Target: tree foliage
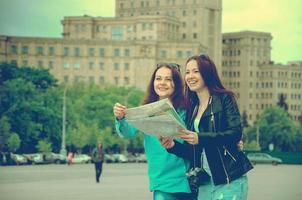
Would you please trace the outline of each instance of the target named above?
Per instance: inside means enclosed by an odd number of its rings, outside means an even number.
[[[40,140],[37,145],[36,147],[38,151],[39,152],[43,153],[52,152],[52,144],[46,140]]]
[[[282,151],[295,151],[299,149],[296,142],[299,138],[299,129],[298,125],[293,122],[287,113],[284,109],[276,106],[277,107],[271,107],[264,110],[257,120],[254,126],[249,128],[246,132],[247,142],[257,141],[257,128],[259,132],[259,140],[260,146],[262,150],[267,150],[270,143],[274,144],[275,150]]]

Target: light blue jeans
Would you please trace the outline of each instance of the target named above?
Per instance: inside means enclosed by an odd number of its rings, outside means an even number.
[[[157,190],[156,189],[153,193],[153,200],[189,200],[191,199],[191,195],[188,193],[170,193],[164,192]]]
[[[248,180],[246,175],[243,176],[233,181],[228,184],[224,184],[215,186],[212,181],[212,180],[207,184],[203,185],[199,187],[199,191],[198,200],[247,200],[248,184]]]

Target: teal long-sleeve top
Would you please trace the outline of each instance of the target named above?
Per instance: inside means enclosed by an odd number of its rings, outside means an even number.
[[[149,187],[150,191],[158,190],[165,192],[174,193],[179,192],[190,193],[190,189],[186,175],[189,167],[189,161],[183,159],[167,152],[165,148],[161,146],[159,139],[155,136],[144,134],[144,144],[148,165]],[[134,137],[139,131],[133,126],[125,119],[121,120],[115,120],[115,127],[117,132],[121,137],[128,138]],[[178,141],[183,142],[181,139],[177,139]],[[182,118],[184,117],[184,114],[181,114]]]

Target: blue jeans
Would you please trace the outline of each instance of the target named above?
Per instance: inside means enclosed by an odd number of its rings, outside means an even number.
[[[198,200],[247,200],[248,184],[247,176],[245,175],[233,181],[228,184],[224,184],[215,186],[212,181],[212,180],[208,182],[208,184],[203,185],[199,187],[199,191]]]
[[[191,194],[189,193],[170,193],[164,192],[157,190],[156,189],[153,193],[153,200],[190,200],[191,198]]]

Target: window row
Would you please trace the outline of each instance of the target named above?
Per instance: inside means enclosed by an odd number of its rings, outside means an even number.
[[[261,99],[259,98],[264,99],[272,99],[273,97],[273,93],[256,93],[255,96],[256,99]],[[254,96],[254,93],[249,93],[249,97],[251,100]]]
[[[193,33],[192,38],[194,39],[198,39],[198,34],[197,33]],[[183,33],[182,35],[182,39],[190,39],[188,38],[186,33]]]
[[[241,55],[241,51],[239,50],[234,49],[232,50],[223,50],[222,55],[225,56],[240,56]]]
[[[222,73],[223,77],[240,77],[240,72],[238,71],[223,71]]]
[[[291,99],[296,100],[300,100],[301,98],[301,94],[291,94],[290,97]]]
[[[104,76],[97,77],[93,76],[87,76],[89,77],[81,76],[73,76],[71,77],[67,75],[66,74],[63,78],[64,83],[69,83],[71,82],[78,83],[82,81],[87,81],[92,84],[101,84],[112,83],[112,82],[108,82],[110,81],[105,79],[107,78]],[[113,79],[113,83],[115,85],[123,85],[125,86],[130,84],[130,77],[126,76],[125,77],[121,77],[115,76]]]
[[[222,66],[226,67],[227,66],[231,66],[229,67],[235,66],[233,67],[238,66],[240,66],[240,61],[223,61],[222,64]]]
[[[22,60],[21,64],[16,61],[18,60],[11,60],[11,64],[15,65],[26,66],[31,66],[29,65],[35,66],[41,68],[46,68],[53,69],[57,64],[54,62],[56,61],[46,61],[38,60],[35,64],[31,64],[27,61],[29,60]],[[63,62],[63,67],[64,69],[68,69],[72,67],[75,69],[79,69],[87,66],[86,64],[83,64],[79,61],[72,62],[64,61]],[[107,65],[103,62],[98,63],[98,64],[94,62],[88,62],[88,67],[91,70],[97,69],[98,68],[103,71],[107,69],[105,68],[112,67],[109,65],[110,66]],[[130,70],[130,64],[128,63],[113,63],[113,69],[116,71],[122,70],[126,71]]]
[[[91,70],[97,69],[98,68],[103,71],[104,70],[109,67],[111,67],[110,65],[108,66],[103,62],[98,63],[98,64],[94,62],[89,62],[88,64],[88,68]],[[130,64],[128,63],[113,63],[113,68],[115,71],[124,70],[126,71],[130,70]],[[64,61],[63,63],[63,67],[64,69],[68,69],[72,67],[76,69],[80,69],[81,67],[81,63],[80,61],[72,62]],[[86,65],[82,66],[85,67],[86,67]]]
[[[188,58],[192,56],[193,54],[193,52],[191,51],[185,51],[177,50],[176,53],[176,57],[179,58]],[[160,58],[166,58],[168,57],[167,52],[166,50],[160,50],[159,54]],[[170,55],[169,56],[170,58]]]
[[[83,52],[87,49],[84,50],[79,47],[70,48],[72,47],[63,47],[63,56],[80,56],[87,55]],[[36,55],[43,55],[54,56],[56,52],[55,50],[57,50],[52,46],[46,48],[42,46],[36,46],[36,52],[35,50]],[[106,49],[104,48],[88,48],[87,51],[88,56],[94,56],[105,57],[106,55]],[[130,49],[128,48],[123,49],[123,50],[119,48],[114,48],[113,51],[113,56],[122,56],[129,57],[130,55]],[[26,55],[28,55],[30,50],[29,46],[25,45],[21,46],[21,54]],[[10,53],[14,55],[18,53],[18,49],[17,45],[11,45],[10,48]]]

